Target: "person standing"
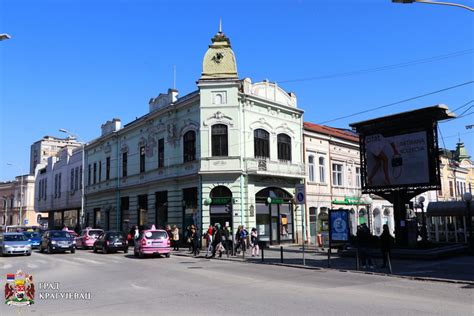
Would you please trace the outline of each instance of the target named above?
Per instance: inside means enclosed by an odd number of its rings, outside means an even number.
[[[365,223],[361,225],[360,226],[357,232],[358,246],[358,250],[359,250],[362,267],[364,270],[368,264],[371,270],[374,268],[371,257],[369,249],[371,244],[371,237],[372,237],[368,228],[366,224]]]
[[[212,246],[213,234],[213,229],[212,225],[209,225],[209,227],[205,236],[207,242],[207,246],[206,257],[208,257],[211,252],[212,255],[213,250]]]
[[[389,228],[387,224],[383,224],[383,231],[380,237],[380,244],[383,260],[383,265],[380,267],[384,268],[387,267],[387,259],[390,257],[391,253],[391,246],[393,241],[393,237],[390,235]]]
[[[215,257],[216,252],[219,252],[219,257],[222,257],[222,247],[223,249],[222,242],[222,232],[220,228],[221,228],[219,223],[216,223],[215,226],[213,239],[212,244],[212,256],[210,257]]]
[[[171,231],[172,236],[173,250],[179,251],[179,230],[177,226],[175,225],[173,225],[173,227]]]
[[[194,224],[192,225],[191,226],[191,233],[192,251],[193,255],[196,256],[199,254],[199,249],[198,245],[199,241],[198,231]]]
[[[246,253],[247,247],[247,243],[248,231],[246,230],[244,225],[242,225],[242,229],[240,231],[240,245],[243,252]]]
[[[259,240],[257,230],[256,228],[252,228],[251,233],[251,246],[252,248],[251,253],[252,257],[259,256]]]

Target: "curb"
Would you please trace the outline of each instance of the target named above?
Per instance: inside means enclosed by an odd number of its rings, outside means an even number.
[[[281,263],[261,262],[247,261],[249,260],[230,259],[222,257],[222,258],[217,259],[219,261],[227,261],[239,263],[244,264],[252,264],[271,265],[278,266],[301,269],[323,271],[333,271],[353,273],[381,276],[392,277],[402,279],[421,281],[457,284],[474,285],[474,281],[462,280],[446,279],[430,277],[426,277],[408,276],[393,274],[382,273],[378,272],[362,271],[343,269],[316,267],[297,265]],[[207,258],[204,256],[200,256],[196,257],[185,254],[175,253],[174,256],[187,257],[191,258],[200,259],[216,260],[215,259]]]

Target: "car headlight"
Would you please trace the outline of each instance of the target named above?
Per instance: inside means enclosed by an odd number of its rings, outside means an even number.
[[[52,244],[56,244],[56,241],[52,240],[51,243]]]
[[[28,248],[31,248],[31,245],[29,244],[24,247]]]
[[[8,245],[4,245],[5,248],[13,248],[13,247]]]

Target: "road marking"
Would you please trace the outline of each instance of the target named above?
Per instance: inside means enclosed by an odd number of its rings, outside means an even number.
[[[104,264],[104,263],[89,259],[81,258],[73,258],[73,260],[76,260],[88,263],[98,264],[100,265]]]
[[[45,264],[48,262],[44,260],[35,259],[37,260],[34,261],[40,264]]]
[[[2,264],[2,269],[8,269],[12,267],[12,265],[10,264],[4,264],[3,266]]]
[[[27,266],[29,268],[33,269],[38,268],[38,265],[32,263],[28,263]]]
[[[150,288],[145,287],[137,285],[133,283],[132,282],[131,286],[136,289],[141,290],[149,290]]]

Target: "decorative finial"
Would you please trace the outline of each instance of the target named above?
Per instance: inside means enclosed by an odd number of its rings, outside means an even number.
[[[219,23],[219,33],[222,33],[222,18],[220,18]]]

